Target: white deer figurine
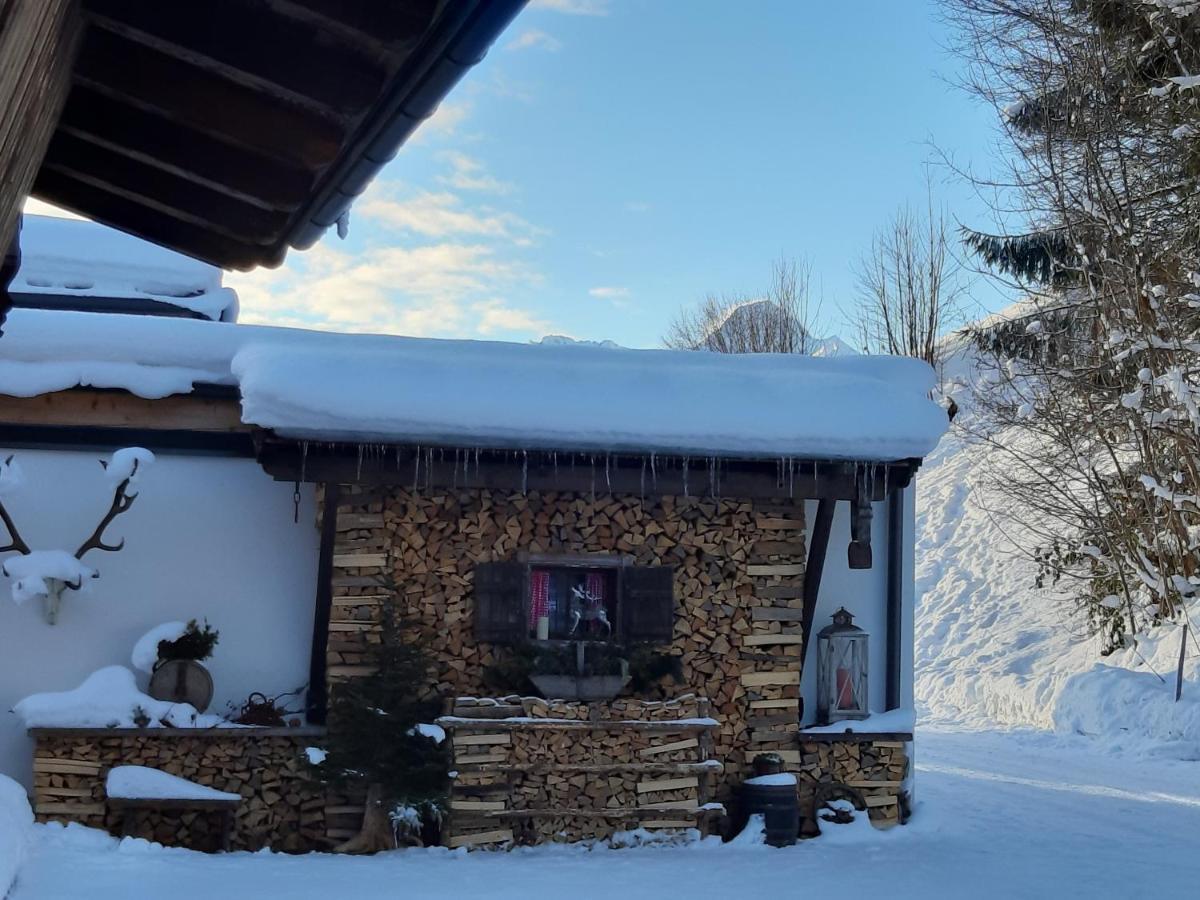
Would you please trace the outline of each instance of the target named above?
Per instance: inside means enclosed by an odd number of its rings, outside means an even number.
[[[569,633],[573,635],[582,621],[590,622],[597,621],[605,628],[606,635],[611,635],[612,627],[607,615],[607,611],[600,597],[590,592],[583,585],[572,588],[572,598],[570,606],[571,628]]]

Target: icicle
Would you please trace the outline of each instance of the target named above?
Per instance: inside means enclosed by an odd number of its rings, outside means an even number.
[[[396,466],[398,472],[401,465],[401,450],[398,444],[395,448],[395,454]]]
[[[452,489],[456,490],[457,488],[459,457],[459,451],[456,447],[455,451],[455,455],[452,470]]]
[[[789,497],[794,498],[795,492],[795,474],[796,462],[794,458],[789,457],[788,462],[789,492]]]
[[[356,481],[361,482],[361,474],[363,462],[364,450],[364,445],[360,443],[357,447]]]
[[[646,471],[647,464],[645,456],[642,456],[641,462],[640,481],[640,498],[644,503],[645,497]]]
[[[300,479],[301,482],[306,481],[306,466],[309,447],[309,441],[302,441],[301,446],[301,456]]]
[[[590,491],[591,501],[595,503],[595,455],[590,455]]]
[[[604,470],[606,484],[606,488],[610,494],[612,490],[611,487],[610,466],[611,454],[606,452]]]
[[[683,494],[685,498],[689,497],[688,477],[689,471],[690,458],[686,456],[682,457],[683,475]]]
[[[433,449],[429,448],[426,452],[426,459],[425,463],[426,467],[426,484],[425,486],[427,494],[432,490],[432,485]]]
[[[554,481],[556,488],[558,481],[558,473],[557,450],[552,451],[552,458]]]
[[[415,447],[414,454],[414,468],[412,492],[415,494],[418,492],[420,483],[419,477],[420,467],[420,459],[421,451],[419,445]]]
[[[521,486],[521,492],[523,496],[527,493],[528,469],[528,458],[527,451],[522,450],[522,463]]]
[[[716,457],[709,457],[708,465],[709,477],[709,486],[710,496],[715,499],[717,495],[716,482]]]
[[[652,479],[652,487],[657,493],[656,455],[652,452],[650,455],[650,467]]]

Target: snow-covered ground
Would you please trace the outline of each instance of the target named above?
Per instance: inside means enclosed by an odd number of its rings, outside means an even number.
[[[911,825],[879,833],[866,825],[833,827],[822,838],[787,849],[706,843],[687,847],[611,850],[553,847],[493,853],[408,850],[367,858],[237,853],[213,856],[112,837],[80,827],[38,826],[31,857],[10,900],[194,900],[281,897],[315,900],[447,896],[460,900],[524,900],[569,894],[588,900],[678,897],[711,898],[824,896],[918,898],[1194,897],[1200,880],[1200,861],[1193,842],[1200,829],[1200,766],[1169,760],[1146,765],[1140,755],[1101,753],[1091,739],[1040,734],[925,732],[918,762],[919,807]]]
[[[1193,630],[1187,640],[1182,700],[1176,704],[1173,693],[1183,630],[1173,622],[1137,636],[1137,645],[1101,658],[1098,639],[1088,637],[1064,590],[1035,587],[1036,563],[1017,547],[1030,544],[1018,521],[1002,513],[1006,500],[990,485],[989,470],[1002,459],[997,452],[952,430],[926,460],[918,475],[916,568],[915,689],[921,720],[977,729],[1026,726],[1095,736],[1105,746],[1143,749],[1161,755],[1200,761],[1200,636]],[[958,423],[971,417],[971,358],[960,352],[947,367],[966,388],[956,395],[961,407]]]

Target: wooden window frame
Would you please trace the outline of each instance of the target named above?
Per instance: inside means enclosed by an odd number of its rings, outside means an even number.
[[[533,568],[558,569],[611,569],[616,571],[612,627],[609,638],[603,641],[590,641],[590,643],[619,644],[622,636],[619,632],[623,625],[621,606],[624,596],[623,571],[635,564],[634,556],[627,554],[595,553],[567,553],[561,554],[531,553],[523,551],[516,554],[515,561],[524,565],[524,584],[522,594],[522,613],[524,620],[523,632],[528,640],[536,644],[562,644],[575,642],[573,638],[549,638],[542,640],[529,636],[533,625],[529,620],[529,595],[531,587],[530,576]]]

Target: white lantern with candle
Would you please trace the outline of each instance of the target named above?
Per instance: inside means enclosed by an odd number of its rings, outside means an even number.
[[[863,719],[869,715],[868,700],[868,634],[853,624],[853,615],[841,607],[833,616],[833,622],[818,633],[818,719],[822,725],[845,719]]]

